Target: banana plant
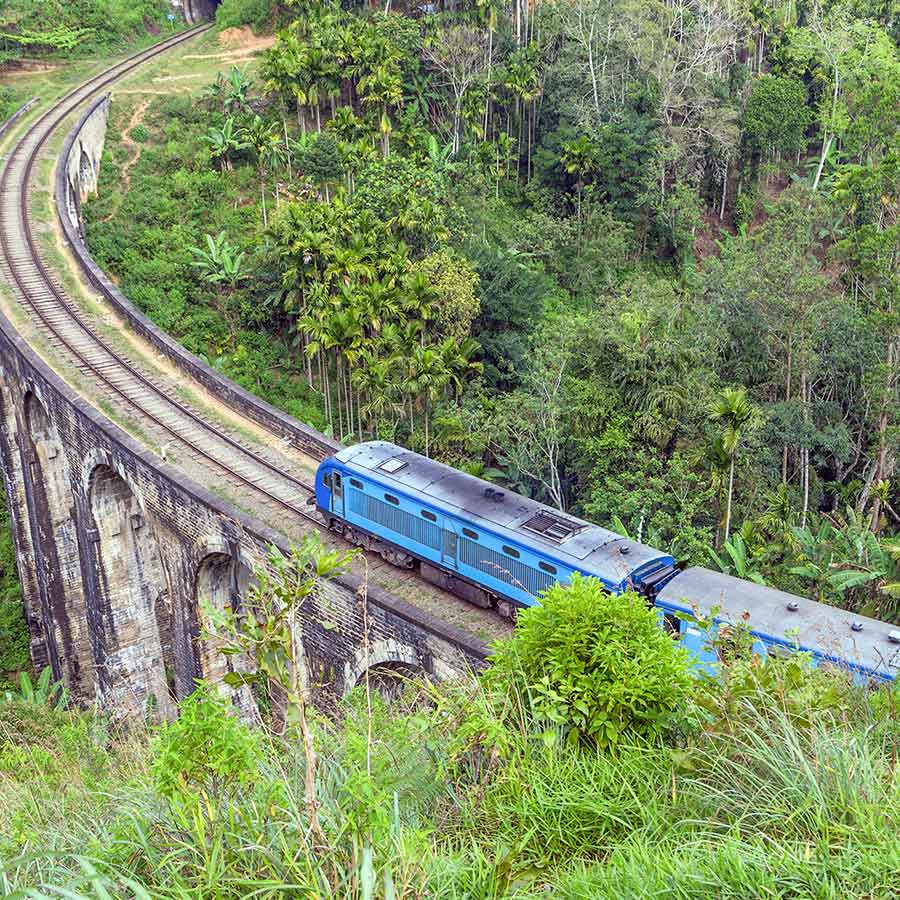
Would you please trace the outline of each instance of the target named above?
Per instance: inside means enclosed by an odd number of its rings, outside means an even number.
[[[16,702],[36,707],[50,707],[57,710],[65,709],[68,699],[68,695],[62,681],[51,682],[52,674],[50,667],[45,667],[34,683],[27,672],[21,672],[19,678],[19,692],[8,692],[3,693],[3,702]]]

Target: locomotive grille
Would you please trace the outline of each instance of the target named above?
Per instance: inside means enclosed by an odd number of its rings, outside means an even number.
[[[557,581],[553,577],[496,551],[464,538],[460,542],[460,561],[496,579],[526,592],[535,597],[554,585]]]
[[[439,551],[441,550],[441,530],[438,526],[358,490],[350,489],[350,511],[395,533],[405,536],[418,543]]]

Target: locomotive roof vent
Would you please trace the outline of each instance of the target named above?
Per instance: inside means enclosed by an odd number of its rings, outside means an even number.
[[[552,541],[560,543],[586,527],[584,524],[564,518],[548,511],[541,511],[533,516],[523,523],[522,527]]]
[[[486,498],[497,502],[501,502],[506,498],[502,491],[491,487],[486,487],[483,493]]]
[[[391,457],[380,465],[380,468],[384,471],[390,474],[396,473],[407,465],[406,461],[398,457]]]
[[[798,601],[794,600],[789,600],[786,605],[789,611],[794,612],[799,609],[799,605]]]
[[[894,643],[900,643],[900,631],[896,630],[893,630],[888,633],[888,640]]]
[[[858,621],[854,621],[851,625],[851,630],[855,632],[859,632],[863,630],[863,623]]]

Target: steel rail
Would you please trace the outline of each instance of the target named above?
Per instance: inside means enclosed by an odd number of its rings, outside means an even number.
[[[43,113],[21,138],[8,159],[0,183],[0,191],[5,196],[9,190],[8,181],[27,141],[52,117],[57,117],[38,139],[25,163],[19,208],[29,260],[36,268],[45,288],[68,315],[68,319],[111,359],[142,386],[190,422],[256,465],[311,495],[313,487],[216,429],[201,416],[169,395],[107,345],[84,321],[55,283],[40,255],[30,225],[30,195],[33,170],[42,150],[60,123],[80,105],[108,85],[143,63],[208,30],[208,25],[182,34],[130,57],[70,92]],[[79,367],[89,370],[97,380],[173,438],[232,477],[286,509],[322,527],[320,520],[304,508],[284,499],[235,469],[213,453],[193,442],[124,390],[72,343],[42,309],[34,291],[19,268],[11,251],[7,223],[7,210],[4,205],[0,210],[0,242],[10,270],[26,302],[47,331],[78,361]]]

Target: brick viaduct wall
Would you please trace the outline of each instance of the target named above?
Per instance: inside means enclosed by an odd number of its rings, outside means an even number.
[[[124,714],[142,714],[150,707],[170,716],[174,700],[189,693],[197,676],[219,681],[232,664],[202,640],[202,600],[221,608],[236,602],[253,568],[264,564],[271,544],[288,551],[286,539],[186,478],[184,474],[151,453],[80,397],[33,352],[9,320],[0,314],[0,450],[25,601],[33,660],[38,668],[51,665],[55,678],[63,678],[76,700],[99,702]],[[482,664],[486,648],[478,641],[375,587],[368,587],[367,631],[364,635],[360,580],[352,575],[327,583],[299,617],[308,677],[323,698],[349,691],[369,666],[405,666],[440,678],[463,674]],[[86,254],[67,209],[70,172],[64,153],[57,186],[61,217],[74,248]],[[200,379],[229,403],[244,393],[210,370]],[[273,410],[299,442],[317,434]],[[134,310],[127,317],[149,339],[155,328]],[[79,128],[97,111],[95,106],[84,116],[65,147],[77,146]],[[234,699],[252,715],[252,699],[237,693]],[[183,351],[187,371],[203,364]],[[252,397],[257,415],[268,415],[264,404]],[[153,341],[173,341],[158,332]]]

